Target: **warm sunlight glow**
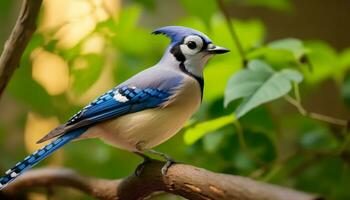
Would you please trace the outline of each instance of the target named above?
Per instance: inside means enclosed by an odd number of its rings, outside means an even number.
[[[114,82],[113,77],[113,68],[112,63],[107,63],[104,68],[98,79],[84,94],[80,96],[76,96],[71,90],[68,90],[67,96],[68,98],[73,104],[82,106],[87,104],[98,96],[107,91],[112,87],[113,87]],[[82,61],[79,67],[84,68],[85,63]],[[72,75],[71,80],[74,78]]]
[[[55,117],[48,117],[40,116],[40,115],[33,112],[29,112],[27,115],[27,119],[25,127],[25,132],[24,137],[26,148],[29,152],[33,152],[45,144],[45,143],[40,144],[36,144],[36,142],[54,128],[59,125],[59,120]]]
[[[81,52],[83,54],[95,53],[97,54],[101,53],[105,45],[105,41],[104,37],[99,34],[96,33],[88,38],[82,45]]]
[[[43,21],[40,25],[39,30],[43,32],[49,32],[54,33],[54,37],[58,40],[57,46],[64,49],[71,48],[87,37],[92,33],[95,28],[97,23],[106,20],[110,17],[115,17],[120,5],[120,1],[113,0],[49,0],[44,1],[43,17]]]
[[[55,54],[46,51],[41,49],[38,49],[33,52],[31,56],[32,60],[32,73],[33,79],[39,83],[46,89],[49,94],[53,95],[57,95],[62,93],[68,88],[69,82],[69,74],[68,65],[62,58]]]

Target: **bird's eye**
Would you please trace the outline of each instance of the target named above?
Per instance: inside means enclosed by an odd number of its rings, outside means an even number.
[[[193,49],[194,49],[198,46],[197,45],[194,41],[191,41],[187,42],[187,44],[188,48]]]

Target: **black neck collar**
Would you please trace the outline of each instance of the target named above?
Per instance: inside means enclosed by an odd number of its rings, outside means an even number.
[[[204,81],[203,77],[198,76],[187,70],[184,63],[186,59],[184,55],[182,53],[179,45],[175,45],[170,51],[174,56],[176,59],[176,60],[180,62],[179,67],[181,71],[193,78],[197,81],[200,87],[201,93],[201,100],[203,97]]]

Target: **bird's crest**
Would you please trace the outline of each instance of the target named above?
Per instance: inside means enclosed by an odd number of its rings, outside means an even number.
[[[204,34],[196,30],[189,28],[181,26],[167,26],[159,28],[152,32],[154,34],[161,34],[165,35],[171,39],[171,43],[177,43],[182,41],[186,36],[193,35],[197,35],[203,38],[206,43],[211,43],[211,40]]]

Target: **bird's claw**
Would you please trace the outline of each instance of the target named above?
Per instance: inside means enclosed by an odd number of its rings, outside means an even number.
[[[140,156],[144,159],[142,163],[138,165],[134,172],[135,176],[139,177],[144,169],[147,163],[151,162],[151,158],[141,153],[135,152],[136,154]]]
[[[165,165],[162,167],[161,172],[164,177],[167,173],[168,171],[168,170],[172,165],[176,163],[175,161],[171,159],[167,159]]]
[[[162,175],[164,176],[166,175],[168,170],[172,165],[176,163],[171,157],[166,154],[150,149],[148,149],[144,151],[154,155],[162,157],[166,162],[162,168],[161,171]],[[143,169],[145,164],[148,162],[150,162],[150,158],[144,154],[142,153],[134,152],[137,154],[143,157],[144,158],[144,162],[140,164],[137,168],[135,172],[136,175],[139,174],[138,171]]]

